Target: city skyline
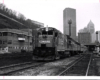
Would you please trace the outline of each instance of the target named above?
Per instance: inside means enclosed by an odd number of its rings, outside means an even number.
[[[21,14],[25,15],[25,17],[30,19],[33,20],[41,22],[45,24],[45,26],[47,25],[51,27],[55,27],[56,28],[62,32],[63,32],[63,11],[64,9],[70,7],[68,8],[72,8],[76,9],[76,22],[77,32],[85,26],[86,26],[89,21],[92,20],[95,26],[95,30],[97,31],[98,30],[99,32],[100,28],[98,26],[100,25],[99,20],[100,22],[100,14],[99,16],[100,12],[100,4],[98,0],[98,3],[93,3],[92,1],[87,3],[82,1],[83,2],[79,2],[78,4],[78,0],[76,2],[75,4],[75,2],[71,3],[67,0],[62,1],[60,0],[33,0],[27,1],[29,0],[23,0],[17,1],[19,0],[13,0],[15,1],[11,0],[7,1],[8,0],[4,0],[4,4],[9,8],[18,12],[23,13]],[[0,4],[1,3],[3,2],[0,0]]]
[[[88,24],[86,25],[88,26],[86,26],[82,29],[79,30],[79,33],[92,33],[90,34],[95,33],[95,27],[94,23],[90,20]]]

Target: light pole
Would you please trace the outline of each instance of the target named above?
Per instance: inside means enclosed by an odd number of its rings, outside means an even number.
[[[96,43],[98,46],[98,31],[96,31]]]
[[[99,46],[98,35],[98,31],[96,31],[96,48],[98,54],[99,52]]]
[[[68,20],[69,28],[69,35],[71,38],[71,28],[72,20],[70,19]],[[71,45],[71,40],[69,42]]]

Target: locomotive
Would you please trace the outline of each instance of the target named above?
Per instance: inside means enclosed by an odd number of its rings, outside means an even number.
[[[38,28],[36,32],[36,35],[34,37],[34,43],[33,43],[34,45],[33,50],[33,54],[32,59],[35,60],[53,60],[63,58],[69,56],[73,56],[71,55],[77,54],[83,52],[84,47],[81,48],[81,44],[76,41],[69,36],[67,35],[62,34],[60,31],[54,28],[50,27],[44,27],[42,28]]]

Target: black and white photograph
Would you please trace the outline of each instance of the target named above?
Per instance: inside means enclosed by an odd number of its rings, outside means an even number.
[[[100,76],[100,0],[80,0],[82,1],[76,0],[0,0],[0,76],[58,76],[60,79],[60,76],[66,77],[67,76],[78,76],[76,77],[83,76],[93,76],[97,77]],[[98,2],[93,2],[96,1]],[[72,79],[67,79],[70,80]]]

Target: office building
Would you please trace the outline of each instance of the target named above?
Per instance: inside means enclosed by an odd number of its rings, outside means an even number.
[[[71,37],[76,40],[76,10],[71,8],[65,8],[63,12],[63,27],[64,31],[63,29],[64,33],[64,34],[69,35],[69,26],[68,21],[71,20],[72,21],[71,28]]]
[[[93,34],[95,31],[94,25],[92,21],[90,19],[90,21],[87,25],[87,27],[83,27],[85,28],[79,30],[79,33],[88,33],[86,32]]]
[[[87,26],[88,32],[92,33],[91,34],[95,32],[94,25],[92,21],[90,19],[90,21]]]
[[[78,42],[82,44],[87,45],[91,43],[91,34],[89,33],[78,33]]]

